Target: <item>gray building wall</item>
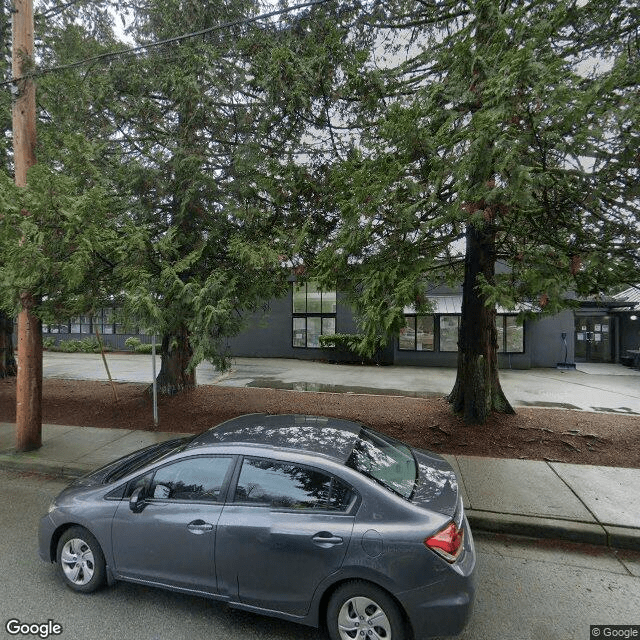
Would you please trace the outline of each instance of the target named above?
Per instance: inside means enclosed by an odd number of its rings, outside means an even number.
[[[238,357],[274,357],[347,362],[355,360],[353,355],[334,349],[322,349],[293,347],[292,296],[292,288],[285,297],[271,301],[266,311],[257,312],[248,317],[246,328],[237,336],[229,339],[227,345],[229,354]],[[336,333],[354,333],[357,329],[352,312],[338,292],[336,310]]]
[[[271,301],[267,311],[254,314],[248,319],[246,328],[242,333],[228,341],[228,350],[231,355],[239,357],[276,357],[345,362],[357,360],[353,355],[333,349],[296,348],[292,346],[292,294],[291,289],[286,297]],[[562,331],[567,333],[568,361],[573,362],[574,321],[572,311],[567,310],[553,317],[525,321],[524,353],[502,353],[498,355],[500,368],[527,369],[533,367],[553,367],[564,360],[564,345],[561,338]],[[382,364],[430,367],[455,367],[457,363],[457,352],[404,351],[399,349],[397,337],[374,360]],[[336,320],[336,333],[354,333],[357,329],[351,310],[338,293]]]
[[[540,367],[555,367],[557,363],[564,362],[565,354],[565,348],[561,333],[565,332],[568,349],[567,362],[574,363],[575,329],[574,313],[570,310],[565,310],[556,315],[542,318],[535,321],[529,321],[526,326],[525,337],[525,351],[530,358],[530,366],[535,368]]]

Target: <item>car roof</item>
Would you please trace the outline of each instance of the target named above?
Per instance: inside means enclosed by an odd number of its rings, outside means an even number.
[[[292,414],[280,415],[256,414],[248,414],[224,422],[198,435],[189,443],[188,448],[220,444],[248,444],[277,449],[290,449],[327,456],[344,463],[349,457],[363,426],[355,422],[327,417]]]

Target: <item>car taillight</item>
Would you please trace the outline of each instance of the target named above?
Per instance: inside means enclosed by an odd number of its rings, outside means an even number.
[[[463,547],[463,528],[458,529],[455,523],[451,522],[448,526],[432,536],[424,540],[424,544],[452,564],[457,559]]]

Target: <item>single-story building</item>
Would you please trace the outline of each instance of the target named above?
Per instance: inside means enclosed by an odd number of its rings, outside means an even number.
[[[502,368],[526,369],[540,367],[553,367],[562,362],[628,362],[628,351],[640,349],[640,312],[635,310],[640,304],[640,289],[634,287],[613,297],[580,301],[577,308],[565,310],[556,315],[524,320],[520,325],[517,312],[497,308],[497,319],[499,346],[499,363]],[[271,301],[265,313],[255,314],[248,320],[247,327],[237,336],[228,340],[228,349],[231,356],[310,359],[337,361],[355,361],[358,357],[342,349],[322,347],[320,335],[356,333],[357,329],[352,311],[337,291],[322,291],[312,282],[299,284],[292,282],[287,295]],[[429,292],[429,298],[434,309],[430,314],[419,314],[409,308],[405,309],[405,324],[398,335],[373,359],[381,364],[447,367],[456,366],[457,337],[462,301],[461,292],[442,288]],[[117,350],[126,350],[125,340],[134,335],[146,343],[152,339],[142,331],[129,329],[116,322],[114,310],[104,309],[97,316],[75,318],[66,323],[44,326],[43,335],[61,340],[86,338],[95,333],[97,327],[106,342]]]

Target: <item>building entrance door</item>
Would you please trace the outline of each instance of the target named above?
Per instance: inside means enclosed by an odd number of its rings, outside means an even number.
[[[575,316],[575,357],[576,361],[587,362],[599,362],[604,363],[612,361],[611,346],[611,320],[610,316]]]

